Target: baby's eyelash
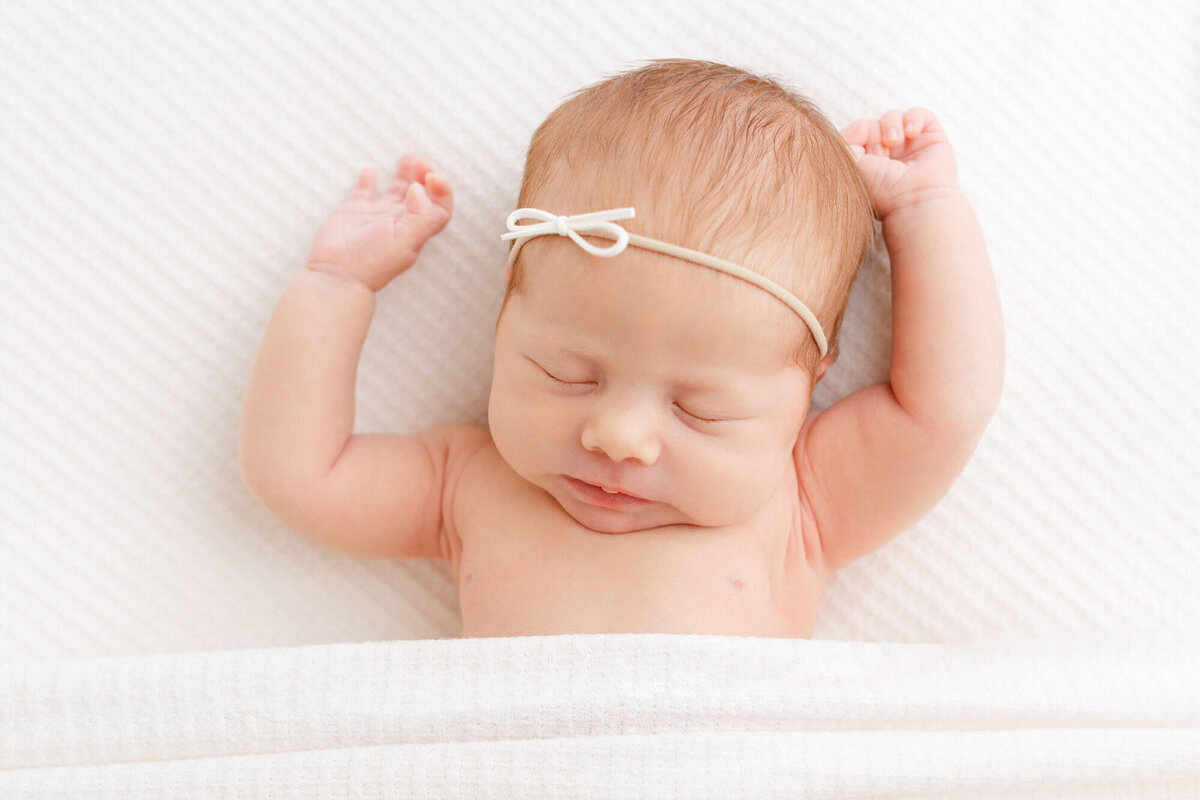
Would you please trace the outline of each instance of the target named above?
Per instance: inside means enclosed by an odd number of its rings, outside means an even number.
[[[714,419],[704,418],[691,413],[676,404],[676,407],[680,409],[686,415],[698,421],[711,424],[714,424],[727,421],[723,419]]]
[[[546,371],[546,367],[542,366],[537,362],[530,359],[542,372],[546,373],[546,377],[557,381],[565,386],[583,386],[594,382],[589,380],[577,381],[565,380],[547,372]]]
[[[717,418],[705,418],[689,412],[681,406],[675,404],[677,408],[689,417],[700,422],[708,424],[718,424],[729,420]],[[562,385],[570,386],[579,385],[586,385],[592,383],[591,381],[583,382],[573,382],[565,381],[556,377],[539,364],[532,362],[546,375],[553,380]]]

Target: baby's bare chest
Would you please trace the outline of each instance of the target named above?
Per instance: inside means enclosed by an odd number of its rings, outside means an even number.
[[[455,505],[460,548],[452,562],[463,620],[462,636],[501,636],[579,633],[687,633],[787,637],[809,637],[825,581],[809,568],[786,508],[731,528],[664,527],[633,533],[605,535],[584,527],[564,511],[551,496],[516,476],[498,456],[487,454],[462,476]]]

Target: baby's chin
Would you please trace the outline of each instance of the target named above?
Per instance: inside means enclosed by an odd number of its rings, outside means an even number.
[[[662,525],[652,524],[648,526],[623,512],[596,508],[591,510],[599,513],[581,513],[573,512],[564,506],[564,510],[582,526],[596,533],[616,535],[641,532]]]

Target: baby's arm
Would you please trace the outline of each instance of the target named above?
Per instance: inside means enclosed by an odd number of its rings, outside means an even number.
[[[807,510],[815,522],[826,565],[831,571],[873,550],[922,518],[948,490],[968,461],[998,405],[1004,373],[1004,334],[999,299],[980,226],[972,207],[953,179],[953,158],[936,119],[919,117],[911,139],[927,134],[945,150],[934,154],[933,171],[950,170],[924,182],[904,184],[881,156],[886,148],[904,154],[920,148],[904,138],[880,144],[881,133],[904,122],[893,112],[881,122],[872,120],[865,139],[856,140],[853,126],[847,140],[875,160],[868,165],[859,160],[882,222],[892,270],[893,336],[889,379],[856,392],[807,421],[796,445],[796,461]]]
[[[392,557],[441,557],[445,477],[461,426],[435,426],[412,436],[351,433],[355,414],[355,383],[358,362],[375,307],[375,292],[414,263],[423,243],[447,224],[452,208],[451,187],[419,160],[406,155],[392,188],[376,199],[374,171],[366,170],[350,199],[326,223],[314,241],[307,264],[293,276],[272,314],[252,369],[241,420],[239,458],[243,479],[253,496],[293,530],[317,542],[360,555]]]

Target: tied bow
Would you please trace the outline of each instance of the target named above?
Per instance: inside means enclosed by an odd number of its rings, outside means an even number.
[[[557,216],[538,208],[519,208],[508,215],[506,225],[510,232],[501,235],[501,240],[520,239],[547,234],[556,234],[569,237],[584,250],[596,256],[611,257],[621,253],[628,244],[629,235],[626,230],[610,220],[635,218],[635,210],[633,206],[568,216]],[[616,241],[606,247],[598,247],[586,241],[577,231],[583,232],[605,230],[616,237]],[[539,223],[517,224],[517,219],[532,217],[545,221]]]

